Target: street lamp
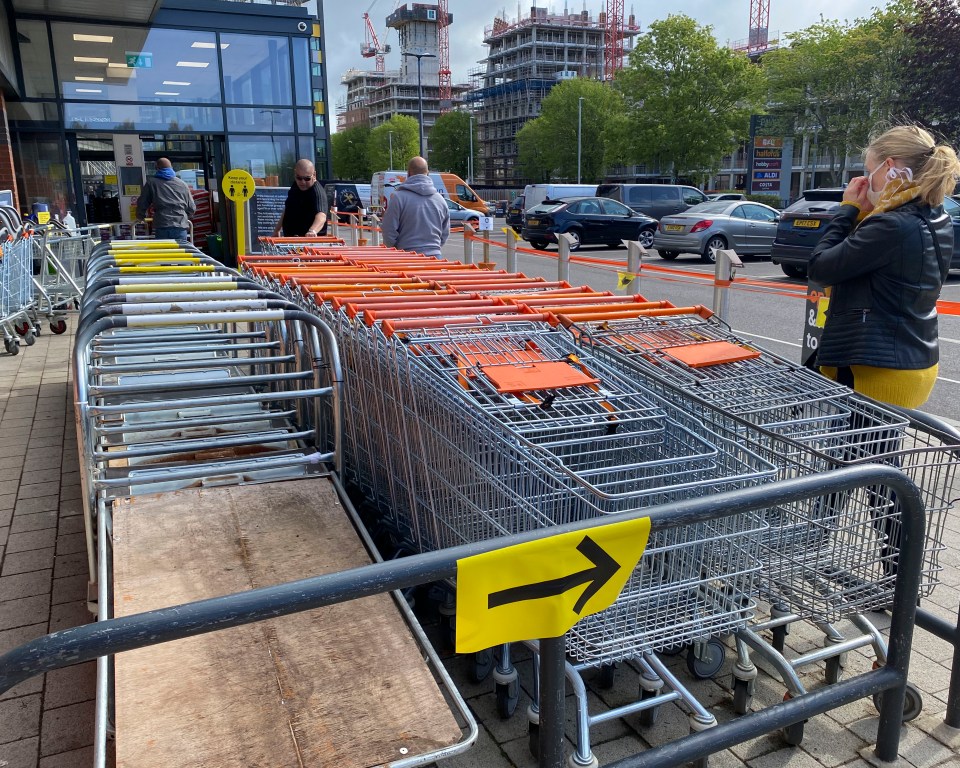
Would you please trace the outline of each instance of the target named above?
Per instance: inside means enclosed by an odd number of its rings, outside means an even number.
[[[581,184],[581,164],[582,128],[582,104],[585,98],[581,96],[582,97],[578,97],[578,116],[577,139],[577,183]]]
[[[389,168],[392,170],[394,168],[393,159],[393,152],[392,141],[393,131],[388,131],[389,146],[390,162]]]
[[[402,52],[403,57],[412,56],[417,59],[418,106],[420,155],[426,157],[424,132],[423,111],[423,98],[421,68],[421,60],[424,58],[437,58],[436,54],[428,53]]]
[[[473,130],[474,116],[469,113],[469,144],[468,167],[468,183],[473,184],[474,163],[473,140]]]

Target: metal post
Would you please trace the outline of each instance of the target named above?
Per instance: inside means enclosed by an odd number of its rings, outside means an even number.
[[[469,116],[469,144],[468,167],[468,181],[471,185],[473,182],[473,124],[474,118],[471,113]]]
[[[565,718],[564,702],[565,686],[565,642],[563,636],[557,638],[542,638],[539,643],[540,682],[539,729],[539,768],[561,768],[564,764],[563,734]]]
[[[381,239],[380,222],[379,217],[375,214],[370,214],[369,219],[371,231],[371,244],[378,247],[381,243]]]
[[[426,159],[423,113],[423,100],[422,83],[421,62],[422,58],[436,58],[436,54],[427,53],[403,52],[402,56],[412,56],[417,58],[418,106],[420,147],[420,155]]]
[[[389,148],[390,162],[390,167],[391,171],[394,167],[393,160],[393,152],[392,139],[393,131],[388,131]]]
[[[571,239],[569,235],[565,233],[560,233],[557,235],[558,241],[558,281],[569,281],[569,269],[570,249]]]
[[[627,241],[627,272],[635,276],[626,287],[626,291],[628,295],[638,295],[640,292],[640,277],[642,265],[642,256],[647,252],[638,241]]]
[[[517,269],[516,243],[520,236],[510,227],[504,227],[507,251],[506,258],[506,269],[508,273],[515,273]]]
[[[490,264],[490,243],[488,239],[484,238],[482,245],[483,254],[482,263],[485,264]]]
[[[578,98],[577,151],[577,183],[581,184],[581,174],[582,122],[582,104],[584,100],[582,96]]]
[[[733,249],[718,249],[716,258],[713,305],[713,310],[719,319],[726,320],[728,311],[729,293],[729,287],[737,269],[743,267],[742,261]]]
[[[331,210],[330,222],[331,228],[330,226],[331,232],[333,237],[339,237],[339,220],[337,208],[334,206]]]
[[[473,252],[473,241],[472,236],[475,231],[469,222],[465,222],[463,229],[464,259],[463,258],[464,264],[470,265],[474,263]]]

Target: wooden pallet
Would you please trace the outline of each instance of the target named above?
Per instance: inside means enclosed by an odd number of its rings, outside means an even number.
[[[461,731],[390,595],[377,596],[120,654],[116,658],[116,765],[120,768],[171,766],[305,768],[312,766],[365,767],[428,752],[460,741]],[[371,562],[328,480],[317,478],[265,484],[179,491],[114,501],[114,558],[115,614],[119,616],[351,568]]]

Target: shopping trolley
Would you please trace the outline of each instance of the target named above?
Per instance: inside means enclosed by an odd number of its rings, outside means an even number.
[[[18,327],[25,343],[29,346],[35,342],[35,320],[33,314],[35,307],[34,281],[32,273],[34,236],[33,229],[26,225],[14,234],[0,228],[0,326],[4,339],[4,349],[13,356],[19,353]]]

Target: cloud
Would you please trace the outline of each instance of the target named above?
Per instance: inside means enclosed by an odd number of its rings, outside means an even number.
[[[340,83],[341,76],[349,68],[374,69],[373,59],[365,59],[359,54],[365,31],[362,12],[368,10],[382,44],[389,41],[394,51],[386,57],[386,69],[399,69],[400,54],[396,31],[386,29],[385,19],[394,9],[394,0],[374,0],[370,5],[339,2],[323,2],[324,22],[327,48],[325,58],[332,110],[345,97],[346,89]],[[450,31],[450,48],[452,79],[455,83],[468,82],[470,71],[479,67],[488,50],[483,43],[484,29],[492,25],[494,17],[504,15],[511,21],[518,17],[517,3],[494,6],[460,0],[449,0],[449,10],[454,17]],[[770,7],[770,32],[783,34],[805,28],[821,19],[854,19],[868,16],[873,8],[882,4],[875,0],[806,0],[802,3],[773,0]],[[670,6],[670,13],[689,15],[703,24],[711,25],[719,42],[726,43],[748,38],[750,0],[675,0]],[[572,0],[566,7],[572,12],[586,8],[595,19],[606,5],[598,0]],[[666,16],[666,11],[650,17],[648,5],[636,3],[633,10],[642,29],[646,29],[650,22]],[[544,3],[551,13],[563,13],[565,6],[563,2]],[[518,8],[525,15],[534,3],[528,2]],[[625,14],[631,14],[631,3],[625,2]],[[315,0],[310,0],[307,8],[315,8]]]

